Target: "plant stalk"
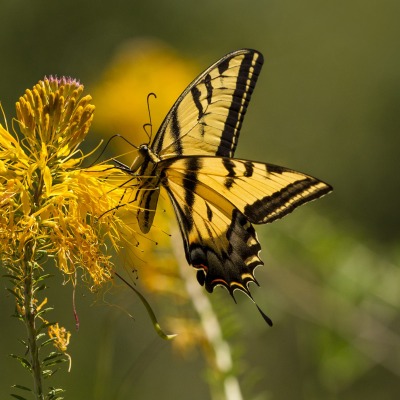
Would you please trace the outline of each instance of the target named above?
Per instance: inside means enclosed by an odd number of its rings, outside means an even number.
[[[34,263],[32,255],[32,243],[28,243],[25,250],[24,265],[25,274],[23,286],[24,294],[24,322],[26,326],[28,339],[28,349],[30,357],[31,372],[33,379],[34,392],[36,400],[44,400],[42,381],[42,373],[41,364],[39,358],[39,349],[37,341],[36,320],[36,308],[34,294]]]

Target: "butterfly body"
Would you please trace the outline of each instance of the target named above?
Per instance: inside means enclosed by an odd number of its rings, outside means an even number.
[[[148,233],[151,227],[154,217],[159,195],[160,187],[160,175],[161,171],[158,167],[158,163],[162,160],[149,148],[147,144],[142,144],[138,150],[138,155],[130,167],[120,164],[119,165],[124,171],[133,176],[139,178],[139,184],[135,199],[138,203],[138,212],[137,217],[141,231],[144,233]]]
[[[218,285],[225,286],[231,295],[237,289],[252,297],[247,285],[251,282],[257,282],[254,276],[254,269],[263,263],[259,256],[261,248],[253,225],[271,222],[286,215],[300,205],[324,195],[332,190],[329,185],[308,175],[279,166],[233,158],[237,144],[243,119],[263,62],[263,56],[255,50],[243,49],[228,54],[207,69],[192,82],[177,100],[165,118],[152,142],[140,146],[137,157],[131,167],[119,165],[126,172],[137,177],[139,182],[135,200],[138,205],[137,219],[142,232],[147,233],[152,226],[161,187],[166,190],[173,206],[182,236],[187,260],[197,271],[197,280],[211,292]]]

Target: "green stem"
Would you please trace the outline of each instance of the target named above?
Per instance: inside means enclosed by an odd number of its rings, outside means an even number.
[[[34,389],[34,393],[37,400],[44,400],[42,381],[42,375],[41,364],[39,358],[39,350],[37,342],[37,334],[35,322],[36,310],[34,295],[34,261],[32,261],[32,246],[29,242],[26,247],[24,260],[25,264],[25,277],[23,285],[24,293],[24,321],[27,329],[28,341],[28,348],[30,356],[31,371],[33,379]]]

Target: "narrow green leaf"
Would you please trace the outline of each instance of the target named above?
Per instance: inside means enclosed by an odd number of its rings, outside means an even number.
[[[44,329],[46,329],[46,328],[55,324],[57,323],[55,322],[44,322],[46,323],[42,323],[37,330],[38,334],[39,333]]]
[[[22,302],[23,302],[23,298],[13,290],[9,288],[6,288],[6,290],[10,292],[13,296]]]
[[[43,274],[45,275],[40,275],[36,280],[36,282],[39,282],[52,277],[55,275],[52,274]]]
[[[48,400],[61,400],[65,398],[58,395],[65,393],[65,390],[57,388],[51,387],[50,388],[51,390],[49,391],[48,396]]]
[[[57,338],[51,338],[49,339],[48,339],[39,345],[40,348],[42,348],[48,345],[53,343],[56,339]]]
[[[114,272],[115,275],[133,290],[142,302],[145,307],[150,318],[153,324],[153,326],[157,333],[160,337],[166,340],[170,340],[177,336],[177,334],[165,334],[157,320],[157,319],[150,305],[142,294],[127,281],[121,276],[116,272]]]
[[[54,308],[52,307],[48,307],[46,308],[41,310],[36,314],[35,318],[36,318],[41,315],[54,310]]]
[[[46,379],[54,375],[58,370],[52,370],[48,369],[50,370],[43,370],[42,374],[45,379]]]
[[[60,394],[65,393],[65,390],[60,388],[58,388],[50,387],[50,389],[49,394],[53,395],[57,395]]]
[[[62,355],[62,353],[58,352],[51,352],[48,356],[43,359],[43,362],[45,362],[49,360],[51,360],[57,357]]]
[[[23,339],[17,339],[19,343],[20,342],[24,347],[28,347],[27,344],[27,342]]]
[[[41,338],[46,336],[46,333],[40,333],[36,335],[36,341],[39,341]]]
[[[11,396],[19,400],[27,400],[26,398],[15,394],[11,394]]]
[[[9,264],[5,267],[8,269],[14,272],[16,276],[22,275],[21,274],[21,270],[19,268],[15,267],[10,264]]]
[[[22,366],[26,368],[30,371],[32,371],[31,364],[30,365],[29,361],[22,357],[14,354],[10,354],[11,357],[16,359],[20,362]]]
[[[21,321],[24,322],[23,316],[16,313],[14,314],[12,314],[11,317],[16,318]]]
[[[16,384],[11,386],[13,388],[17,388],[23,390],[24,390],[32,392],[32,389],[25,386],[20,385]]]
[[[3,278],[7,278],[12,280],[13,281],[20,281],[20,277],[10,274],[6,274],[2,275]]]
[[[41,291],[42,291],[48,288],[44,283],[43,284],[39,286],[34,289],[34,293]]]
[[[62,358],[64,359],[58,359],[50,362],[42,363],[42,364],[48,368],[52,367],[58,364],[63,363],[69,360]]]

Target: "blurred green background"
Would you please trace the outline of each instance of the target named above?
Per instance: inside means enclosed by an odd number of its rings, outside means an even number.
[[[243,47],[255,48],[264,54],[266,61],[243,127],[237,153],[239,157],[279,164],[312,174],[334,185],[334,193],[269,226],[257,228],[266,266],[256,271],[261,287],[252,289],[257,302],[275,321],[272,329],[266,327],[251,302],[240,295],[236,306],[223,290],[210,297],[216,308],[225,308],[223,317],[236,326],[227,339],[234,352],[243,399],[397,399],[400,392],[399,235],[400,214],[398,210],[400,180],[397,176],[400,141],[400,78],[399,25],[400,4],[397,0],[303,1],[286,0],[222,1],[88,1],[0,0],[0,99],[9,122],[14,114],[14,104],[20,95],[45,75],[67,75],[79,78],[89,92],[101,79],[107,67],[122,46],[133,39],[151,38],[161,41],[198,66],[198,72],[229,51]],[[65,387],[67,399],[213,399],[202,351],[195,351],[185,356],[155,334],[141,305],[132,293],[123,289],[94,295],[78,288],[78,308],[81,324],[79,332],[74,331],[71,285],[61,286],[55,277],[49,302],[56,307],[54,317],[73,332],[69,353],[73,359],[71,372],[60,371],[51,383]],[[21,351],[16,338],[24,336],[23,326],[9,316],[13,311],[12,300],[3,289],[0,304],[2,326],[0,336],[0,398],[8,398],[11,383],[30,385],[29,375],[7,355]],[[168,306],[149,294],[149,298],[161,320],[168,312]],[[100,135],[93,131],[87,140],[89,149],[98,143]]]

